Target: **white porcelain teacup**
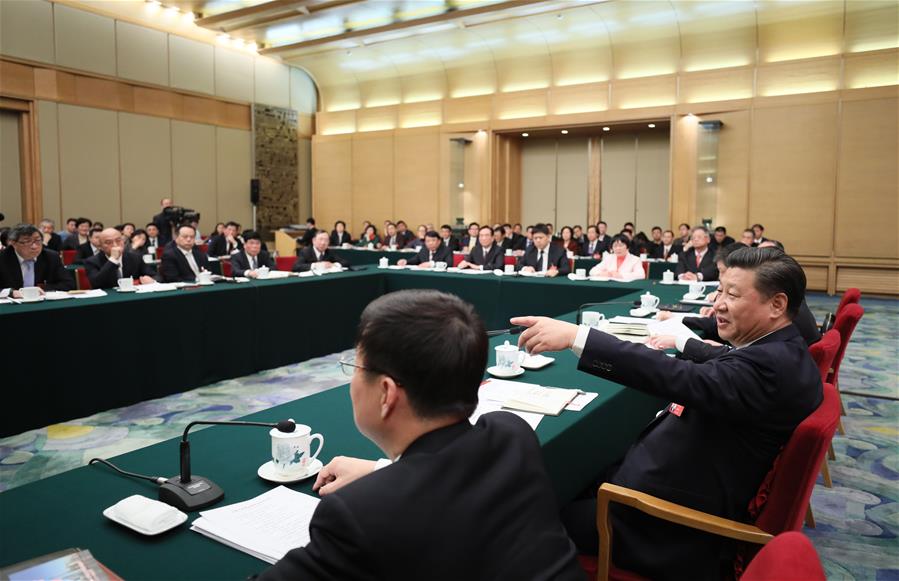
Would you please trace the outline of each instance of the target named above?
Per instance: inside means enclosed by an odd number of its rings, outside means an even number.
[[[689,286],[689,293],[694,296],[703,295],[705,290],[705,285],[700,282],[691,282]]]
[[[381,268],[387,268],[389,264],[389,261],[387,257],[381,257],[379,260],[378,267]]]
[[[665,272],[664,270],[662,277],[662,281],[666,283],[672,283],[674,280],[674,272],[670,270],[666,270]]]
[[[645,309],[653,309],[657,308],[660,302],[660,297],[652,295],[647,291],[645,294],[641,296],[641,307]]]
[[[643,261],[647,261],[648,259],[648,253],[641,253],[639,256],[640,260]]]
[[[208,271],[202,270],[197,277],[197,282],[201,284],[208,284],[212,282],[212,273]]]
[[[121,278],[117,280],[117,284],[119,289],[125,291],[134,289],[134,283],[133,279],[129,277],[124,277],[126,278]]]
[[[585,268],[579,268],[575,270],[575,274],[578,279],[582,279],[587,277],[586,276],[587,272]]]
[[[439,271],[441,272],[446,270],[447,268],[447,263],[442,261],[437,261],[434,263],[434,267],[435,271]]]
[[[257,278],[263,279],[267,278],[270,273],[270,269],[267,266],[257,267],[256,272]]]
[[[506,264],[505,266],[504,264],[504,272],[507,274],[514,274],[515,270],[515,265],[510,264]]]
[[[296,424],[294,432],[289,433],[273,428],[270,432],[272,444],[272,457],[275,470],[281,475],[286,477],[304,472],[320,453],[323,447],[323,436],[317,433],[312,435],[309,425]],[[315,453],[311,455],[311,444],[313,440],[319,440],[319,445]]]
[[[23,300],[28,301],[36,301],[40,299],[41,295],[41,289],[35,285],[30,287],[22,287],[20,290]]]
[[[496,366],[505,371],[512,372],[516,372],[520,369],[520,365],[524,360],[526,356],[526,352],[519,350],[517,345],[510,344],[509,341],[505,341],[503,345],[499,345],[495,347],[496,357]]]
[[[583,324],[594,328],[598,328],[602,325],[605,320],[605,314],[593,311],[586,311],[582,313],[581,320]]]

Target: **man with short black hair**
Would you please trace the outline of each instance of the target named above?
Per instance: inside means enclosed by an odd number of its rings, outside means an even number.
[[[160,200],[160,207],[161,211],[157,215],[153,216],[152,221],[157,229],[159,240],[159,246],[163,246],[172,240],[177,234],[176,229],[175,218],[170,215],[166,215],[166,209],[174,206],[171,198],[165,197]]]
[[[145,228],[147,235],[147,241],[146,246],[148,250],[151,248],[155,249],[160,247],[162,244],[161,240],[159,236],[159,232],[158,227],[152,222],[147,224]]]
[[[399,220],[396,222],[397,238],[398,239],[397,248],[400,249],[405,248],[413,242],[415,238],[414,234],[409,230],[407,225],[403,220]]]
[[[195,246],[196,232],[195,227],[188,225],[180,225],[177,230],[176,238],[171,242],[167,244],[162,254],[159,270],[159,277],[162,282],[196,282],[201,271],[208,271],[208,260],[206,255]]]
[[[77,263],[81,263],[100,252],[100,245],[99,236],[103,229],[93,226],[89,232],[88,241],[80,246],[77,250],[75,261]]]
[[[84,244],[89,242],[89,236],[92,225],[92,221],[90,219],[81,217],[81,218],[76,219],[76,227],[75,232],[65,240],[62,249],[65,250],[77,250]]]
[[[118,280],[124,278],[139,278],[141,284],[150,284],[156,282],[153,271],[142,259],[140,255],[126,251],[124,235],[116,228],[107,228],[99,233],[98,239],[100,250],[97,254],[85,260],[84,265],[91,287],[97,289],[104,289],[115,288],[118,284]]]
[[[735,347],[722,356],[700,363],[673,358],[589,327],[541,317],[516,317],[510,323],[530,327],[520,335],[519,344],[533,354],[570,348],[579,358],[579,370],[672,402],[645,428],[608,481],[722,518],[748,521],[747,508],[796,426],[819,406],[823,398],[820,374],[793,322],[800,306],[807,282],[801,266],[792,258],[775,249],[741,248],[728,256],[720,294],[714,305],[719,335]],[[648,578],[711,579],[733,571],[734,542],[648,516],[627,507],[613,505],[611,512],[613,537],[612,560],[616,566]],[[573,503],[563,511],[563,519],[582,553],[597,554],[596,500]]]
[[[688,281],[718,281],[718,274],[713,255],[709,250],[709,235],[704,226],[697,226],[692,233],[690,249],[681,254],[675,272],[679,280]]]
[[[312,242],[317,232],[316,223],[315,219],[312,217],[308,217],[306,223],[306,229],[302,237],[297,241],[299,246],[306,247],[312,244]]]
[[[487,360],[488,343],[484,325],[472,307],[454,295],[429,290],[392,292],[371,302],[361,314],[353,359],[340,362],[351,378],[349,390],[356,427],[390,458],[377,461],[338,456],[320,471],[312,488],[323,496],[309,524],[310,542],[304,547],[295,549],[259,576],[259,581],[298,579],[370,580],[425,579],[432,581],[453,581],[483,579],[523,579],[584,580],[575,552],[560,523],[552,490],[534,431],[516,415],[501,411],[482,415],[473,426],[468,420],[478,404],[478,392]]]
[[[764,237],[765,228],[761,224],[755,223],[751,228],[753,232],[753,246],[757,246],[768,239]]]
[[[459,240],[454,236],[450,225],[446,224],[441,226],[440,237],[444,246],[448,248],[451,253],[460,250],[460,245]]]
[[[534,244],[517,262],[516,269],[521,272],[531,274],[537,272],[545,273],[546,277],[564,276],[570,273],[570,264],[565,250],[559,246],[551,243],[547,225],[538,223],[533,227],[532,236]]]
[[[70,237],[76,234],[77,224],[76,218],[67,218],[64,229],[58,233],[63,243]]]
[[[581,255],[598,260],[602,260],[602,245],[598,238],[599,236],[597,226],[591,225],[587,228],[586,241],[581,248]]]
[[[474,249],[477,244],[480,226],[477,222],[471,222],[468,226],[467,234],[461,240],[461,250],[470,254]]]
[[[451,251],[444,243],[439,234],[435,231],[428,231],[425,236],[425,244],[415,255],[408,259],[401,259],[396,263],[400,266],[412,265],[422,268],[434,268],[437,262],[441,262],[451,266],[453,262],[453,256]]]
[[[19,289],[26,287],[40,286],[42,291],[55,290],[65,291],[75,289],[75,284],[73,278],[63,265],[58,253],[44,247],[42,234],[33,224],[18,224],[8,232],[7,239],[9,245],[0,252],[0,296],[8,296],[11,291],[14,298],[22,298]]]
[[[315,268],[320,268],[324,270],[329,269],[336,263],[345,268],[350,265],[347,261],[335,255],[328,247],[330,236],[325,230],[319,230],[313,239],[311,245],[306,247],[301,250],[292,268],[293,272],[305,272],[311,270],[314,263],[319,265]]]
[[[607,231],[608,227],[606,221],[599,221],[597,224],[599,247],[600,254],[610,251],[611,247],[611,242],[612,236],[608,235]]]
[[[503,269],[504,263],[504,251],[494,242],[493,230],[491,226],[484,225],[479,229],[478,234],[477,245],[464,258],[457,267],[461,269],[470,268],[478,270],[490,270]]]
[[[228,257],[239,252],[244,245],[238,235],[240,225],[233,221],[230,221],[225,224],[223,234],[214,236],[209,243],[207,252],[209,256],[218,257]]]
[[[232,269],[232,276],[239,277],[255,278],[258,276],[257,269],[264,267],[270,270],[275,269],[274,261],[262,247],[262,242],[260,234],[253,230],[249,230],[244,233],[243,238],[244,241],[242,251],[232,254],[230,258]]]
[[[727,229],[723,226],[717,226],[715,230],[709,245],[709,249],[714,256],[719,249],[723,248],[735,242],[733,238],[727,235]]]
[[[651,230],[651,239],[649,240],[648,251],[649,256],[652,257],[655,253],[658,248],[662,243],[662,228],[658,226],[653,226]]]
[[[391,250],[398,250],[402,248],[403,241],[399,235],[398,236],[396,225],[392,222],[388,222],[385,228],[385,233],[383,243],[384,246]]]
[[[677,256],[679,248],[674,241],[674,233],[670,230],[665,230],[662,234],[661,242],[659,246],[656,247],[655,251],[652,255],[652,258],[664,260],[668,261],[671,256]]]

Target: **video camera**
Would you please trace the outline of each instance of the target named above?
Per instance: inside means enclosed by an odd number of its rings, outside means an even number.
[[[200,213],[192,209],[176,206],[170,206],[163,209],[162,213],[165,220],[175,225],[187,224],[200,221]]]

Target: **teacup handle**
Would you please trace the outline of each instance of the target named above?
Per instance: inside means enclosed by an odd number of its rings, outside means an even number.
[[[652,304],[651,308],[657,308],[660,302],[660,298],[658,297],[653,297]]]
[[[312,441],[318,439],[319,445],[314,455],[310,453],[308,460],[310,463],[316,459],[319,454],[322,450],[324,440],[322,435],[318,433],[309,436],[310,440],[309,444],[311,452]]]
[[[518,352],[518,361],[519,365],[524,362],[527,357],[527,353],[523,350]]]

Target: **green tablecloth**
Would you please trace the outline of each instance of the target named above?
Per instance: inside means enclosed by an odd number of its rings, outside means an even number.
[[[349,262],[350,265],[377,265],[381,257],[387,257],[390,264],[395,264],[398,260],[403,258],[408,259],[416,253],[384,250],[351,249],[337,248],[331,247],[330,250],[337,256]]]

